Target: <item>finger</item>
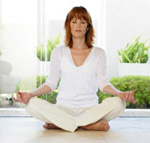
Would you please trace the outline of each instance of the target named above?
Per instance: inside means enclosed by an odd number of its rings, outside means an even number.
[[[125,98],[123,93],[122,93],[118,96],[124,101],[125,101]]]
[[[22,102],[22,99],[19,93],[17,96],[17,100],[20,102]]]
[[[134,100],[134,92],[132,91],[128,93],[128,101],[131,102]]]
[[[125,97],[126,101],[129,101],[129,94],[128,96],[129,93],[127,91]]]
[[[129,103],[130,101],[130,95],[126,95],[126,98]],[[129,93],[128,92],[128,94],[129,94]]]
[[[22,94],[22,92],[17,92],[17,95],[20,97],[22,97],[23,92]]]
[[[15,102],[19,102],[20,101],[16,99],[12,96],[13,101]]]
[[[138,102],[138,100],[133,100],[132,103],[134,104]]]
[[[132,94],[131,97],[131,103],[134,99],[134,96]]]
[[[134,100],[134,91],[132,91],[131,90],[130,95]]]
[[[130,91],[130,95],[134,95],[134,91]]]
[[[17,93],[21,95],[22,93],[23,92],[17,91],[19,92]]]
[[[16,94],[18,94],[16,95],[20,94],[22,93],[18,91]]]
[[[124,101],[127,101],[128,95],[127,97],[127,93],[126,91],[123,95]]]
[[[17,97],[20,97],[21,93],[20,95],[20,92],[18,92],[16,93]]]
[[[130,92],[128,96],[128,101],[131,102],[133,101],[133,94],[132,96]]]

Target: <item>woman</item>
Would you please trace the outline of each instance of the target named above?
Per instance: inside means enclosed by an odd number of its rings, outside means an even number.
[[[79,127],[83,129],[92,130],[108,131],[110,127],[107,122],[119,116],[124,110],[126,105],[124,101],[135,103],[134,96],[134,92],[122,92],[118,90],[112,86],[107,78],[106,71],[106,57],[104,51],[100,48],[93,46],[94,28],[93,30],[92,20],[88,12],[85,8],[80,6],[81,7],[74,7],[68,14],[66,18],[65,25],[66,36],[65,39],[65,45],[55,48],[52,53],[51,58],[50,71],[49,76],[44,84],[36,90],[29,93],[25,92],[17,92],[17,98],[13,101],[18,101],[28,105],[26,107],[27,112],[36,118],[45,122],[44,128],[49,129],[60,128],[67,131],[73,132]],[[48,103],[47,101],[34,97],[39,95],[52,92],[56,88],[59,78],[61,79],[58,89],[57,103],[55,104]],[[117,97],[106,98],[101,104],[98,104],[98,98],[96,94],[98,88],[102,91],[106,93],[113,95]]]

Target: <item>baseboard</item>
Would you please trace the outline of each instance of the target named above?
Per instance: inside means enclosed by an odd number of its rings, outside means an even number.
[[[31,117],[26,111],[24,108],[0,108],[0,117]],[[124,113],[121,114],[120,117],[150,117],[150,109],[125,109]]]
[[[123,113],[119,116],[124,117],[150,117],[150,109],[125,109],[124,113]]]

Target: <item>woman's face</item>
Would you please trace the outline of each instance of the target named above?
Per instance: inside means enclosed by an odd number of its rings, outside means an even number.
[[[74,17],[71,21],[70,24],[71,32],[72,36],[78,38],[85,37],[86,31],[87,33],[87,25],[88,25],[86,21],[87,20],[82,19],[78,19]]]

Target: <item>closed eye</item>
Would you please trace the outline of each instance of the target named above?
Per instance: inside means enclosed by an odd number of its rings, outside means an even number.
[[[81,21],[82,24],[85,24],[85,21]]]

